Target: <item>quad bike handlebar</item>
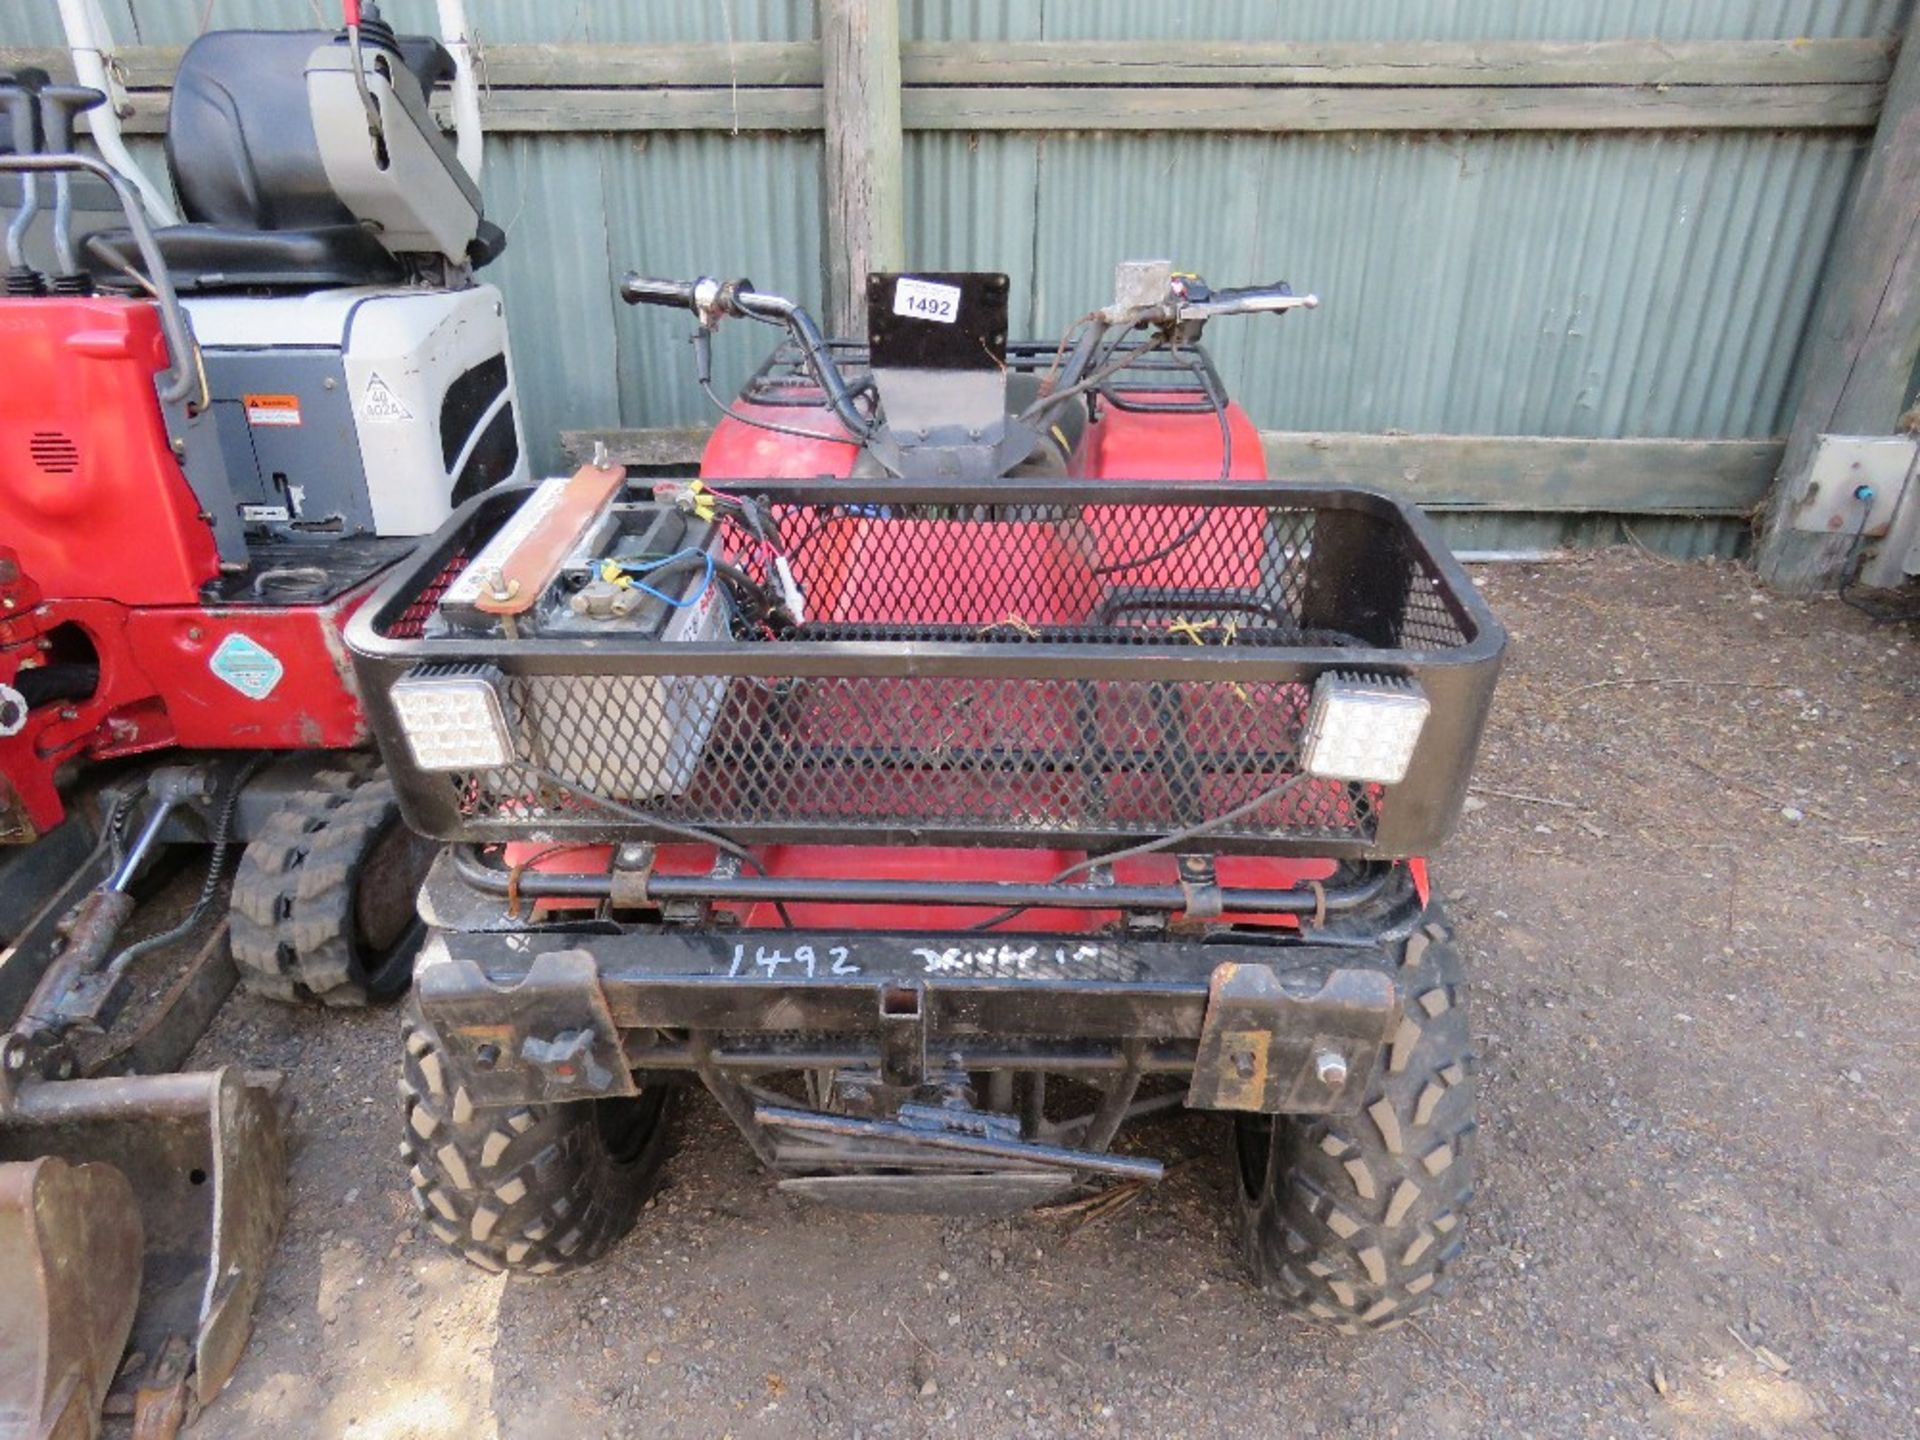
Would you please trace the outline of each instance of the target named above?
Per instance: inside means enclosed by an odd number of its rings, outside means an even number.
[[[1285,312],[1295,308],[1312,309],[1320,304],[1317,295],[1296,295],[1284,281],[1272,285],[1219,289],[1213,289],[1201,284],[1190,283],[1185,286],[1186,293],[1178,302],[1179,317],[1184,320],[1201,320],[1236,315]]]
[[[849,386],[833,361],[828,341],[808,312],[796,302],[774,294],[756,291],[748,278],[723,282],[704,276],[690,282],[650,278],[629,271],[619,286],[620,297],[628,303],[689,310],[701,323],[695,337],[702,385],[710,385],[710,335],[723,317],[741,317],[786,327],[800,348],[812,378],[819,385],[835,415],[856,439],[864,440],[875,427],[871,418],[860,411]]]
[[[800,349],[807,370],[856,444],[869,442],[882,430],[884,421],[859,409],[852,389],[834,362],[829,342],[806,310],[791,299],[756,290],[747,278],[724,282],[705,276],[689,281],[645,277],[629,271],[617,289],[626,303],[690,311],[700,323],[694,339],[698,380],[724,412],[728,408],[711,393],[711,334],[726,317],[741,317],[786,328]],[[1273,313],[1318,307],[1317,295],[1296,295],[1286,283],[1215,290],[1196,274],[1170,275],[1163,262],[1157,278],[1148,271],[1147,288],[1090,317],[1105,324],[1082,330],[1063,368],[1040,398],[1017,418],[1023,422],[1033,421],[1068,398],[1102,382],[1109,372],[1093,368],[1102,341],[1111,327],[1152,327],[1177,344],[1193,344],[1208,320],[1233,315]]]

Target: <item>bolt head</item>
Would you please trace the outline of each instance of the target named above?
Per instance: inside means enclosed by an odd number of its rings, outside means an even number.
[[[475,1054],[475,1059],[477,1067],[484,1070],[490,1070],[497,1065],[501,1057],[500,1047],[492,1043],[484,1043],[477,1047]]]
[[[1349,1077],[1349,1069],[1345,1057],[1335,1052],[1321,1052],[1316,1057],[1315,1063],[1316,1075],[1322,1084],[1331,1089],[1343,1088]]]

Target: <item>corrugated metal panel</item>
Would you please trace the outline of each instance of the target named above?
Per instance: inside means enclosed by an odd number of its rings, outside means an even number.
[[[619,142],[611,138],[511,136],[489,141],[484,185],[487,213],[507,230],[508,246],[499,260],[481,275],[504,290],[523,424],[536,473],[551,473],[558,465],[556,434],[560,429],[603,427],[619,412],[618,347],[614,274],[602,185],[610,153]]]
[[[1670,40],[1870,36],[1898,32],[1909,0],[1448,0],[1181,0],[1043,0],[1043,34],[1046,39],[1347,40],[1459,40],[1664,38]],[[978,0],[975,22],[991,27],[1008,5],[1024,10],[1023,0]]]
[[[1859,137],[1735,132],[1701,137],[1671,135],[1416,137],[1394,136],[1069,135],[975,143],[966,135],[914,137],[908,246],[918,263],[1008,270],[1030,334],[1053,333],[1105,298],[1114,260],[1164,255],[1227,284],[1285,278],[1324,297],[1316,313],[1216,325],[1208,337],[1219,363],[1261,423],[1292,428],[1605,436],[1766,436],[1782,429],[1792,400],[1794,362],[1832,234],[1866,143]],[[1033,240],[1022,234],[1026,206],[1038,213]]]
[[[746,275],[818,309],[823,289],[820,249],[819,144],[809,139],[679,135],[554,138],[500,137],[488,143],[487,212],[508,230],[509,244],[500,261],[482,274],[505,292],[528,441],[537,467],[550,471],[562,462],[556,437],[561,429],[688,424],[713,418],[710,406],[695,386],[687,342],[691,318],[622,304],[613,291],[627,269],[673,277]],[[771,332],[739,323],[723,328],[716,344],[716,389],[731,394],[768,349]]]
[[[806,0],[690,0],[686,3],[628,0],[468,0],[469,20],[482,39],[501,42],[582,40],[658,42],[793,40],[815,38],[814,6]],[[341,15],[337,0],[102,0],[118,41],[153,45],[186,44],[207,28],[335,28]],[[6,0],[0,22],[0,44],[51,45],[63,43],[53,0]],[[382,13],[401,30],[436,32],[434,0],[386,0]]]
[[[1872,36],[1897,34],[1912,0],[1452,0],[1102,0],[903,0],[902,32],[914,39],[1466,40],[1664,38],[1669,40]],[[809,39],[818,33],[814,5],[805,0],[646,0],[468,0],[469,15],[482,38],[500,42],[578,40],[661,42]],[[335,24],[339,7],[329,0],[104,0],[119,37],[149,44],[183,44],[205,28],[302,28]],[[0,20],[0,42],[27,45],[58,44],[61,36],[52,0],[11,0]],[[385,13],[402,27],[432,27],[433,0],[388,0]]]
[[[662,134],[643,144],[616,143],[624,151],[608,169],[607,206],[615,277],[629,269],[677,279],[706,274],[724,278],[745,276],[822,314],[825,288],[822,254],[821,144],[813,138]],[[616,302],[620,348],[620,419],[627,426],[684,424],[715,419],[711,405],[695,386],[688,341],[693,321],[686,315]],[[730,397],[771,347],[777,333],[749,322],[723,325],[715,340],[715,389]]]

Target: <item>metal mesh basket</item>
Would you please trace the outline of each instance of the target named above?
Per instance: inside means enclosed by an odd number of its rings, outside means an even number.
[[[350,634],[365,694],[412,823],[441,838],[581,840],[719,832],[740,841],[1105,847],[1195,829],[1197,849],[1373,856],[1416,853],[1439,838],[1459,804],[1497,666],[1502,637],[1471,588],[1415,511],[1366,492],[1278,485],[1071,484],[930,491],[782,482],[744,486],[768,505],[807,606],[806,623],[781,633],[742,624],[716,644],[657,643],[608,631],[605,638],[431,639],[420,635],[421,601],[499,525],[523,491],[469,504],[410,572],[394,578],[361,613]],[[1314,680],[1327,670],[1414,678],[1433,708],[1407,779],[1391,787],[1298,776],[1299,747]],[[394,727],[384,690],[419,664],[480,662],[497,667],[516,760],[502,769],[453,774],[419,771]],[[729,561],[761,578],[770,556],[743,530],[722,538]]]

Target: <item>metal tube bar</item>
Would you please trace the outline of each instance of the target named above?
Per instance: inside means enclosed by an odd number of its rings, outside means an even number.
[[[122,141],[119,119],[126,101],[125,91],[114,79],[110,62],[113,37],[97,0],[58,0],[60,14],[78,84],[104,92],[109,102],[88,119],[92,140],[111,169],[137,187],[147,210],[162,226],[178,225],[181,219],[165,192],[142,169]]]
[[[679,899],[935,905],[999,908],[1186,911],[1192,898],[1182,886],[1030,884],[990,882],[819,879],[741,874],[734,876],[651,876],[647,894],[658,900]],[[1221,887],[1222,906],[1228,912],[1312,914],[1323,904],[1328,915],[1360,908],[1378,897],[1387,887],[1393,867],[1379,864],[1358,884],[1324,888],[1323,898],[1311,889],[1257,889]],[[604,874],[558,874],[530,871],[521,875],[516,887],[520,898],[611,898],[611,876]],[[511,882],[508,872],[487,865],[463,846],[454,851],[456,869],[462,880],[485,894],[506,898]]]
[[[775,1107],[761,1106],[752,1117],[761,1125],[861,1139],[895,1137],[933,1148],[1006,1161],[1046,1164],[1122,1178],[1156,1181],[1164,1175],[1164,1167],[1154,1160],[1091,1154],[1083,1151],[1022,1141],[1006,1141],[948,1131],[925,1130],[912,1126]]]
[[[1126,1116],[1136,1094],[1143,1073],[1144,1045],[1139,1039],[1129,1039],[1123,1046],[1125,1068],[1115,1080],[1089,1121],[1082,1143],[1087,1149],[1099,1152],[1107,1150]]]
[[[153,288],[169,350],[171,367],[159,394],[163,402],[173,403],[186,399],[195,387],[197,378],[192,358],[195,349],[168,270],[139,202],[125,178],[107,165],[84,154],[41,155],[0,156],[0,173],[38,174],[83,171],[111,186],[121,206]]]

